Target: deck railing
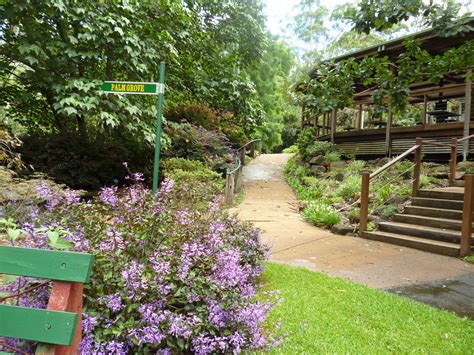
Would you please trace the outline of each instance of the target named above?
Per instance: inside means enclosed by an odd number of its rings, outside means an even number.
[[[362,178],[360,206],[359,234],[362,238],[364,232],[367,230],[368,220],[370,188],[370,181],[408,156],[414,154],[413,174],[412,185],[412,196],[416,197],[420,187],[420,181],[422,161],[422,153],[424,145],[428,145],[451,146],[451,152],[449,182],[452,187],[456,173],[457,155],[456,151],[458,143],[474,137],[474,135],[459,139],[453,138],[451,145],[430,140],[424,140],[421,138],[416,138],[416,144],[372,173],[366,171],[362,173]],[[463,212],[462,219],[461,248],[460,252],[461,256],[469,255],[471,242],[472,228],[472,214],[474,211],[474,175],[465,175],[465,186]]]
[[[242,174],[243,166],[246,164],[245,159],[247,152],[250,152],[250,157],[255,158],[257,154],[257,151],[260,155],[262,148],[262,144],[261,139],[254,139],[241,147],[236,151],[235,164],[233,168],[227,170],[226,178],[225,195],[225,200],[227,205],[233,204],[234,194],[240,192],[242,187]]]

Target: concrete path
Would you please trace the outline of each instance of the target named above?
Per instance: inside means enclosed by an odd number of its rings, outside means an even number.
[[[263,238],[271,247],[270,260],[304,267],[365,284],[371,287],[385,289],[405,295],[440,307],[444,305],[463,304],[453,310],[459,313],[474,318],[474,265],[466,263],[458,259],[355,237],[333,235],[329,231],[318,228],[306,222],[297,211],[297,200],[292,190],[283,178],[283,169],[291,154],[264,154],[250,162],[244,169],[243,175],[245,191],[244,200],[236,210],[240,219],[251,221],[263,231]],[[412,287],[417,286],[424,287],[424,292]],[[426,290],[432,288],[432,293]]]

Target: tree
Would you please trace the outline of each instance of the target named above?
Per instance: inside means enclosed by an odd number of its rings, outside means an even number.
[[[0,8],[1,19],[0,50],[0,77],[4,85],[1,97],[11,110],[21,114],[25,104],[35,107],[47,107],[40,123],[60,132],[76,130],[86,139],[91,128],[103,131],[114,128],[142,136],[151,143],[154,139],[155,106],[153,97],[141,96],[107,96],[100,93],[99,88],[102,80],[119,80],[144,81],[157,80],[158,67],[161,60],[168,62],[166,102],[171,105],[192,100],[201,100],[232,111],[238,115],[248,116],[248,122],[258,122],[260,113],[256,93],[245,70],[260,61],[264,39],[261,1],[254,0],[217,2],[212,0],[190,1],[94,1],[68,2],[61,0],[46,0],[41,2],[20,1],[1,3]],[[11,95],[16,90],[22,95]]]
[[[356,7],[350,7],[344,16],[354,23],[354,28],[357,32],[369,34],[374,30],[383,31],[392,28],[394,25],[405,22],[411,18],[415,18],[422,22],[423,26],[429,28],[435,28],[443,36],[448,37],[467,30],[466,25],[468,21],[469,13],[459,16],[461,8],[461,4],[455,0],[449,0],[438,3],[432,0],[428,3],[422,0],[401,0],[397,1],[387,0],[361,0]]]
[[[257,134],[262,138],[264,150],[270,152],[282,144],[281,134],[284,126],[283,117],[289,113],[296,110],[293,100],[289,93],[291,83],[290,78],[290,74],[295,64],[295,58],[291,50],[286,43],[282,42],[278,37],[267,34],[267,45],[264,52],[261,64],[256,68],[250,71],[250,75],[255,85],[265,116],[263,123],[257,130]]]

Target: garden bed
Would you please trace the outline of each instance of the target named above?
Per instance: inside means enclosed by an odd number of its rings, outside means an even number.
[[[306,140],[299,138],[299,151],[289,161],[285,169],[285,178],[297,195],[299,202],[299,207],[305,219],[318,226],[328,228],[338,234],[352,234],[357,233],[359,218],[359,208],[361,185],[361,172],[366,171],[373,172],[388,162],[390,158],[382,158],[368,161],[356,160],[341,155],[331,143]],[[409,160],[403,160],[371,181],[368,230],[374,230],[381,221],[390,220],[394,214],[402,212],[411,195],[413,167],[413,162]],[[447,186],[448,182],[448,165],[427,162],[422,164],[422,172],[420,178],[420,188],[429,188]],[[300,137],[305,138],[305,131]],[[458,177],[462,177],[462,172]]]

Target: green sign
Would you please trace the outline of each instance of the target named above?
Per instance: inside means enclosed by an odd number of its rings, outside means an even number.
[[[125,82],[111,81],[107,81],[102,84],[101,90],[108,93],[127,94],[135,94],[156,95],[160,94],[164,92],[164,85],[159,83],[141,82]]]
[[[100,88],[106,93],[117,94],[135,94],[158,95],[157,102],[157,111],[156,134],[154,159],[153,180],[153,193],[156,193],[158,184],[160,153],[161,133],[162,118],[164,99],[164,93],[165,67],[165,63],[161,61],[160,66],[159,83],[147,82],[129,82],[105,81]]]

